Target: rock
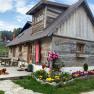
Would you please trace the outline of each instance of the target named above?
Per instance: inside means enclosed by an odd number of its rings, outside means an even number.
[[[51,84],[50,82],[50,85],[55,86],[57,86],[57,83],[56,82],[52,82]]]

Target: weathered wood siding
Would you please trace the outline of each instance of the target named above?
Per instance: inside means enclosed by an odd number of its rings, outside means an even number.
[[[19,56],[19,48],[20,47],[16,46],[15,51],[15,57],[18,58]]]
[[[10,47],[9,50],[9,56],[10,58],[14,57],[18,57],[18,47],[16,46],[12,46],[14,47]]]
[[[84,63],[86,63],[90,66],[94,66],[94,42],[92,42],[80,40],[70,38],[60,37],[53,37],[52,40],[52,47],[53,49],[52,50],[58,53],[59,53],[62,63],[63,61],[66,67],[83,66]],[[78,57],[76,56],[77,52],[77,48],[76,50],[77,46],[77,43],[79,42],[80,43],[84,43],[85,45],[84,49],[84,53],[82,55],[85,57]]]
[[[32,20],[32,33],[35,33],[44,29],[45,28],[55,20],[61,13],[65,11],[65,9],[61,9],[56,7],[49,6],[45,6],[45,7],[34,14],[33,13]]]
[[[15,58],[13,55],[13,51],[14,47],[10,48],[9,49],[9,57],[12,58],[18,59],[20,54],[21,53],[22,53],[22,59],[26,61],[27,61],[28,48],[28,45],[24,46],[23,44],[22,46],[22,50],[20,53],[19,48],[21,46],[17,45],[19,46],[15,46]],[[12,51],[11,52],[11,50],[12,50]]]
[[[11,59],[13,55],[12,52],[12,48],[9,48],[9,53],[8,54],[10,55],[8,55]]]
[[[47,63],[48,51],[50,51],[52,46],[51,43],[51,39],[50,38],[46,38],[42,40],[41,41],[41,63]]]
[[[60,28],[58,30],[57,35],[65,36],[70,37],[77,38],[81,39],[90,40],[94,41],[94,27],[89,18],[85,10],[81,5],[78,9],[76,9],[74,13],[72,13],[64,23],[60,25]]]
[[[44,26],[44,24],[43,20],[37,23],[33,24],[32,25],[32,33],[35,33],[39,31],[43,30]]]
[[[47,7],[46,18],[47,16],[46,26],[47,26],[53,22],[59,15],[65,11],[66,10],[54,7]]]
[[[26,61],[27,61],[28,51],[28,45],[23,45],[22,48],[22,59]]]
[[[43,9],[39,11],[32,16],[32,33],[35,33],[39,31],[43,30],[44,26],[44,15],[45,9]]]
[[[48,52],[49,51],[52,49],[52,45],[51,40],[50,38],[46,38],[41,40],[40,39],[41,49],[41,60],[39,64],[46,63],[47,62]],[[33,42],[32,45],[32,63],[35,63],[35,53],[36,55],[35,50],[35,42]]]

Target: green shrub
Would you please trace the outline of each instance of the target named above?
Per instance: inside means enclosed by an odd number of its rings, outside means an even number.
[[[61,73],[61,75],[60,76],[62,81],[67,81],[71,79],[72,79],[72,78],[71,74],[70,74],[66,72],[65,73]]]
[[[46,71],[44,70],[39,70],[35,72],[34,75],[36,78],[42,79],[46,79],[48,75]]]
[[[33,72],[33,66],[34,65],[30,64],[28,66],[28,72]]]
[[[88,64],[86,62],[83,66],[84,71],[88,71]]]
[[[61,62],[63,68],[64,66],[65,68],[65,66],[64,62]]]

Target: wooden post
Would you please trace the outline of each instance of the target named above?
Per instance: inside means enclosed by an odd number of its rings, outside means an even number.
[[[46,5],[44,12],[44,28],[46,28],[47,24],[47,7]]]

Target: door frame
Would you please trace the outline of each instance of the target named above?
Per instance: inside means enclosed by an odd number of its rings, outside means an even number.
[[[28,48],[27,57],[27,62],[30,63],[32,62],[32,45],[30,44],[28,44],[27,50]]]

